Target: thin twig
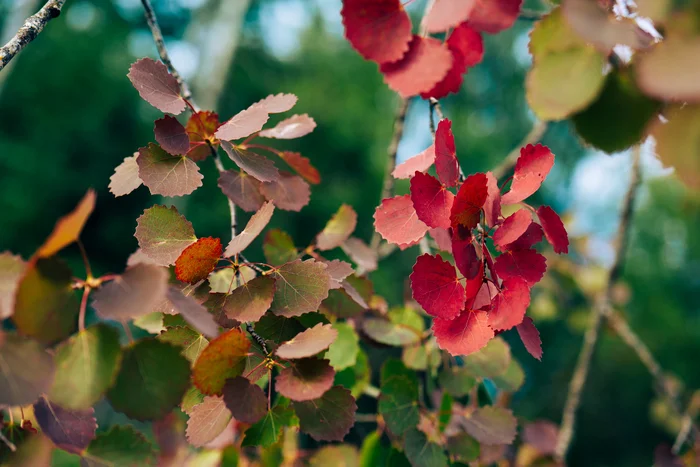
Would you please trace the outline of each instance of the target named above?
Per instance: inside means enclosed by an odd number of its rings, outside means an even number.
[[[555,457],[560,461],[564,460],[571,442],[576,419],[576,414],[588,374],[591,360],[598,338],[603,318],[610,313],[612,299],[613,287],[621,272],[628,242],[628,233],[631,222],[635,199],[640,180],[640,150],[637,146],[633,152],[633,161],[631,177],[628,191],[624,200],[617,236],[613,263],[608,272],[605,291],[594,308],[589,325],[584,336],[584,340],[575,369],[572,376],[562,417],[562,422],[555,452]]]
[[[86,250],[81,240],[77,239],[76,243],[78,244],[84,265],[86,273],[86,280],[88,281],[93,278],[91,267],[89,261]]]
[[[443,120],[441,119],[445,118],[438,100],[434,98],[430,98],[429,102],[429,106],[430,130],[433,139],[435,139],[436,129],[434,119],[434,115],[437,114],[439,120]]]
[[[15,452],[17,449],[16,445],[11,441],[0,431],[0,440],[5,443],[12,452]]]
[[[49,21],[59,16],[66,0],[50,0],[35,14],[28,18],[12,39],[0,49],[0,71],[25,47],[37,37],[42,31]]]
[[[502,162],[502,163],[493,169],[492,172],[494,176],[497,180],[502,178],[514,168],[520,153],[521,148],[529,144],[533,144],[541,139],[543,135],[546,131],[548,126],[547,122],[537,120],[533,125],[532,129],[525,137],[508,155]]]

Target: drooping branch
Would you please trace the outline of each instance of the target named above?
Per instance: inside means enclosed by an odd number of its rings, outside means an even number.
[[[589,371],[590,364],[599,335],[602,321],[606,316],[611,314],[613,286],[621,274],[628,241],[628,235],[637,191],[640,181],[640,150],[637,146],[633,152],[633,164],[629,188],[623,202],[623,207],[614,250],[614,260],[608,271],[605,289],[594,309],[584,337],[584,341],[570,383],[562,418],[562,422],[555,452],[555,456],[559,461],[563,461],[570,445],[576,420],[576,416],[582,394]]]
[[[41,33],[49,21],[59,16],[66,0],[50,0],[35,14],[28,18],[7,44],[0,48],[0,71],[2,71],[15,56]]]

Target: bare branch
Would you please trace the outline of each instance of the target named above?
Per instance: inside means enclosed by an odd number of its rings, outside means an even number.
[[[28,18],[12,39],[0,49],[0,71],[2,71],[7,65],[18,53],[38,36],[49,21],[59,16],[66,0],[50,0],[35,14]]]
[[[545,122],[537,120],[530,131],[525,137],[508,155],[503,161],[503,162],[492,170],[493,175],[497,180],[502,178],[515,167],[515,165],[520,154],[520,149],[528,144],[534,144],[540,140],[548,128],[548,122]]]
[[[614,250],[615,254],[613,263],[608,272],[605,290],[594,309],[588,327],[584,336],[584,341],[570,383],[562,418],[562,422],[555,452],[555,456],[559,461],[563,461],[570,445],[576,420],[576,414],[588,374],[591,360],[598,338],[603,318],[611,314],[611,307],[613,287],[621,272],[628,242],[628,233],[631,221],[638,186],[640,182],[640,150],[638,146],[633,151],[633,162],[631,178],[629,188],[623,203],[623,207]]]

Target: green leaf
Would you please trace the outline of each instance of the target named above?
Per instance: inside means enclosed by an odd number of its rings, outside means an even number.
[[[91,442],[83,456],[83,465],[90,467],[120,466],[143,466],[156,464],[156,453],[152,444],[140,433],[130,426],[114,426],[108,432],[98,435],[96,439]]]
[[[332,249],[341,246],[349,237],[355,229],[357,222],[357,214],[351,206],[343,204],[328,222],[322,231],[316,236],[316,244],[319,250],[323,251]]]
[[[344,444],[338,445],[328,445],[321,448],[313,455],[309,461],[310,467],[325,467],[329,466],[348,467],[358,467],[360,460],[359,454],[355,446]]]
[[[346,323],[342,322],[335,322],[332,327],[337,331],[338,335],[334,342],[330,346],[324,357],[329,360],[332,367],[337,371],[350,367],[356,364],[358,353],[360,349],[359,344],[359,338],[353,327]]]
[[[9,252],[4,252],[0,254],[0,320],[10,317],[14,311],[15,292],[18,284],[22,277],[26,264],[21,257],[13,255]]]
[[[650,133],[656,138],[656,151],[663,164],[674,166],[677,177],[690,188],[696,190],[700,190],[700,157],[698,157],[698,141],[700,137],[700,105],[695,104],[686,106],[680,105],[672,106],[665,113],[665,117],[669,120],[665,124],[659,121],[655,122]]]
[[[364,320],[363,327],[364,331],[374,340],[387,345],[398,346],[407,346],[413,344],[419,343],[425,330],[423,318],[414,310],[408,307],[390,309],[387,317],[390,319],[378,318],[368,318]]]
[[[404,451],[412,466],[415,467],[446,467],[448,464],[448,460],[443,449],[435,443],[429,441],[425,434],[413,427],[405,433],[404,440]]]
[[[510,410],[504,408],[491,406],[485,406],[477,409],[472,413],[467,415],[461,420],[461,424],[467,432],[481,443],[490,445],[501,444],[511,444],[516,436],[517,426],[517,421]]]
[[[59,346],[56,351],[55,358],[58,371],[56,377],[49,393],[51,400],[68,409],[82,409],[90,407],[100,399],[113,383],[120,366],[122,358],[122,353],[119,340],[119,333],[113,328],[105,324],[101,323],[81,331]]]
[[[226,380],[241,375],[245,367],[246,359],[251,343],[239,329],[232,329],[210,341],[208,346],[203,350],[193,366],[192,377],[193,381],[201,392],[208,395],[220,395]]]
[[[268,313],[261,318],[255,325],[255,332],[265,339],[278,343],[290,340],[306,328],[295,319],[282,317]]]
[[[486,378],[492,378],[504,374],[510,365],[511,357],[510,349],[507,343],[500,337],[496,337],[490,341],[485,347],[478,351],[463,357],[463,365],[467,372],[475,377]]]
[[[266,234],[263,245],[263,250],[267,263],[274,265],[280,265],[294,260],[298,256],[298,252],[289,234],[279,229],[271,229]]]
[[[183,397],[179,407],[183,410],[182,411],[188,414],[193,410],[194,406],[203,402],[205,397],[195,386],[190,386]]]
[[[443,395],[439,409],[438,417],[439,427],[440,432],[444,432],[451,419],[452,415],[453,398],[447,393],[443,393]]]
[[[182,251],[197,240],[191,223],[173,207],[168,208],[164,206],[154,205],[143,213],[137,220],[137,226],[135,235],[142,251],[159,266],[167,266],[175,263]]]
[[[636,86],[628,71],[616,70],[607,76],[603,90],[596,100],[585,110],[572,117],[577,132],[585,142],[596,148],[609,153],[625,150],[643,139],[649,123],[660,110],[660,103],[644,95]]]
[[[0,333],[0,405],[17,406],[23,406],[33,403],[43,393],[47,391],[54,379],[56,369],[53,357],[37,342],[31,339],[14,334],[6,333]]]
[[[151,334],[157,335],[167,330],[164,326],[164,318],[163,313],[159,312],[152,312],[145,315],[139,317],[133,320],[133,324],[138,327],[145,330]]]
[[[403,376],[410,380],[416,387],[418,383],[415,372],[410,370],[404,365],[402,361],[392,358],[385,361],[381,369],[381,385],[390,378],[394,376]]]
[[[376,430],[365,437],[362,443],[360,454],[360,467],[368,467],[383,466],[387,465],[388,449],[381,444],[381,433]]]
[[[296,417],[292,409],[282,405],[278,405],[266,414],[264,418],[247,429],[241,446],[253,446],[268,447],[277,442],[280,436],[280,432],[283,427],[294,426],[297,422]]]
[[[477,461],[480,455],[480,446],[478,441],[466,433],[459,433],[459,434],[452,436],[447,439],[447,447],[450,454],[457,460],[465,463]]]
[[[441,355],[434,340],[430,339],[423,345],[418,344],[402,348],[402,362],[410,369],[423,371],[430,370],[431,374],[435,374],[437,369],[441,363]]]
[[[153,420],[161,418],[178,405],[189,386],[190,378],[190,363],[180,354],[181,349],[168,343],[162,342],[154,338],[149,338],[140,341],[125,350],[121,367],[114,385],[108,392],[107,396],[113,408],[137,420]]]
[[[274,271],[273,277],[277,280],[274,298],[271,308],[272,312],[278,315],[289,317],[299,316],[305,313],[317,311],[321,303],[328,295],[330,277],[326,270],[326,264],[309,259],[305,261],[298,260],[285,264]]]
[[[344,289],[331,289],[328,296],[321,304],[320,310],[325,314],[332,315],[341,318],[348,318],[362,313],[365,309],[354,300],[350,296]]]
[[[440,373],[438,379],[440,385],[446,392],[455,397],[461,397],[468,394],[477,383],[476,379],[466,368],[460,367],[444,368]]]
[[[334,381],[334,385],[341,385],[346,388],[351,390],[351,394],[356,398],[360,397],[370,381],[370,369],[367,355],[361,348],[357,356],[356,364],[339,372],[337,372]]]
[[[382,378],[378,408],[378,412],[382,415],[386,423],[387,428],[395,435],[400,435],[410,428],[417,426],[419,419],[419,413],[418,400],[419,396],[418,387],[416,381],[405,376],[391,376],[387,378]]]
[[[24,335],[34,338],[47,345],[63,340],[73,332],[76,326],[79,307],[78,299],[75,292],[72,288],[72,273],[69,267],[57,257],[39,259],[28,267],[18,285],[15,304],[15,311],[12,318],[18,330]]]
[[[300,402],[291,402],[299,420],[300,429],[318,441],[342,441],[354,424],[357,405],[349,390],[339,386],[335,386],[324,393],[322,397],[313,400]]]
[[[524,373],[519,363],[513,358],[505,373],[496,377],[492,378],[493,383],[501,390],[509,392],[516,392],[522,385],[524,383],[525,377]]]
[[[180,326],[168,328],[165,332],[156,337],[159,340],[182,348],[182,355],[193,364],[210,342],[202,335],[188,327]]]

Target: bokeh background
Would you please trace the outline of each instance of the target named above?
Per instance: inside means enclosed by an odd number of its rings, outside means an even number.
[[[107,189],[110,175],[123,158],[154,139],[152,129],[159,112],[140,99],[126,77],[129,65],[139,57],[157,55],[138,0],[69,0],[62,14],[0,74],[0,247],[28,258],[50,232],[56,219],[71,210],[89,186],[98,190],[98,204],[82,237],[96,273],[120,272],[137,245],[133,236],[136,218],[153,203],[174,204],[193,223],[199,236],[220,236],[225,243],[230,235],[227,202],[216,185],[218,175],[211,158],[202,164],[205,186],[184,199],[152,197],[144,186],[130,195],[115,199]],[[310,158],[322,174],[322,184],[313,188],[311,203],[298,214],[278,211],[271,225],[287,230],[299,245],[307,245],[342,202],[352,205],[360,215],[356,235],[369,242],[372,232],[372,215],[378,202],[397,98],[383,83],[375,65],[362,59],[343,38],[339,0],[155,0],[155,6],[174,64],[191,86],[199,106],[218,110],[223,120],[270,93],[291,92],[300,97],[295,112],[310,114],[319,125],[312,135],[284,144]],[[550,257],[548,275],[535,291],[530,312],[542,333],[544,356],[541,364],[527,355],[519,342],[506,335],[527,375],[524,387],[512,398],[513,411],[523,420],[548,419],[558,422],[590,309],[588,297],[602,288],[605,266],[610,263],[620,204],[630,177],[631,154],[605,155],[583,147],[567,122],[549,124],[542,140],[556,155],[556,164],[534,204],[546,203],[563,213],[575,246],[567,259]],[[638,200],[623,282],[615,288],[616,303],[664,366],[690,388],[700,387],[700,196],[687,189],[654,156],[652,141],[642,149],[643,182]],[[655,445],[672,441],[679,424],[655,396],[650,377],[635,355],[604,327],[583,399],[571,456],[571,466],[651,466]],[[486,38],[486,59],[467,74],[461,93],[443,100],[443,110],[452,120],[460,162],[467,173],[493,169],[531,130],[534,120],[524,98],[524,78],[531,61],[527,48],[531,20],[519,20],[511,30]],[[406,279],[418,252],[417,247],[391,255],[371,278],[390,304],[400,304],[407,292]],[[415,99],[410,105],[405,134],[398,150],[402,161],[429,146],[428,103]],[[40,4],[38,0],[0,0],[0,42],[5,42]],[[76,271],[82,271],[79,251],[73,246],[63,254]],[[418,18],[424,2],[416,0],[407,7]],[[537,0],[527,0],[526,7],[536,10],[544,7]],[[407,192],[407,184],[398,183],[397,192]],[[258,240],[250,257],[260,253]]]

